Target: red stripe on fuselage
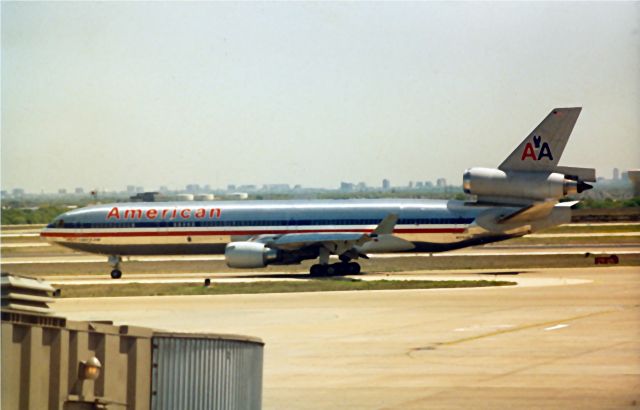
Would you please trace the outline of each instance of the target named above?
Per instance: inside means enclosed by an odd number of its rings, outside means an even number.
[[[131,231],[127,232],[66,232],[62,233],[56,232],[41,232],[40,237],[57,238],[115,237],[147,237],[170,236],[233,236],[250,235],[273,234],[290,234],[313,233],[352,232],[370,233],[373,230],[351,229],[324,229],[322,230],[281,230],[277,231],[269,230],[224,231],[172,231],[160,232],[156,231],[148,232]],[[446,233],[462,233],[466,230],[463,228],[434,228],[430,229],[398,229],[394,230],[393,234]]]

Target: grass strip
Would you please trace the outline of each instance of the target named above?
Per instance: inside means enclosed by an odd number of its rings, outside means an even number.
[[[145,284],[135,283],[123,285],[106,285],[102,286],[90,285],[64,285],[60,287],[62,298],[91,297],[146,296],[185,295],[213,295],[312,292],[347,291],[388,290],[423,289],[458,288],[471,288],[515,285],[515,282],[507,281],[473,280],[449,280],[445,281],[415,280],[390,281],[386,280],[369,281],[347,278],[330,278],[299,281],[264,281],[244,283],[218,283],[212,282],[210,286],[206,287],[201,284],[184,283],[180,284]]]

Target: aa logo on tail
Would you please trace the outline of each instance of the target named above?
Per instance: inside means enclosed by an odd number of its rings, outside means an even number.
[[[540,160],[544,157],[546,157],[553,162],[553,157],[549,146],[547,142],[541,142],[541,136],[535,135],[533,137],[533,145],[530,141],[526,144],[523,152],[521,158],[523,160],[530,158],[536,161]]]

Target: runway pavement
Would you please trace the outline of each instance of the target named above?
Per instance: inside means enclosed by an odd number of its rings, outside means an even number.
[[[599,244],[577,245],[573,244],[543,245],[506,245],[482,246],[439,253],[407,253],[369,254],[370,259],[383,258],[420,257],[485,256],[506,256],[517,255],[522,256],[541,255],[575,255],[588,253],[601,253],[634,254],[640,253],[640,244]],[[75,253],[70,255],[22,256],[14,257],[10,256],[2,258],[2,265],[29,264],[93,263],[106,263],[108,256],[93,255],[82,253]],[[224,261],[224,255],[168,255],[166,256],[130,256],[123,257],[124,261],[155,262],[186,261]]]
[[[636,267],[594,267],[590,268],[530,270],[507,278],[541,285],[472,289],[451,289],[205,296],[186,296],[74,299],[58,300],[54,306],[56,311],[76,320],[109,319],[119,324],[139,325],[177,331],[245,334],[261,337],[265,342],[264,409],[327,409],[550,408],[631,408],[640,406],[640,270]],[[436,273],[420,273],[420,276],[444,277]],[[466,271],[459,275],[487,276]]]

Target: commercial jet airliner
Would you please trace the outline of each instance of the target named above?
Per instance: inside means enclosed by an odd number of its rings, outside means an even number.
[[[319,259],[310,269],[311,275],[354,274],[360,272],[360,265],[354,261],[373,253],[406,252],[438,252],[518,237],[570,221],[572,202],[560,202],[561,198],[592,188],[587,182],[595,182],[595,169],[558,166],[558,162],[582,108],[558,108],[553,110],[496,169],[469,168],[463,174],[463,191],[476,197],[474,201],[393,199],[356,200],[239,201],[119,203],[91,206],[67,212],[57,217],[42,231],[41,236],[52,242],[77,250],[107,255],[112,268],[111,278],[121,278],[122,256],[141,255],[224,254],[228,267],[252,269],[275,265],[299,264],[302,260]],[[330,255],[337,255],[340,262],[330,263]]]

